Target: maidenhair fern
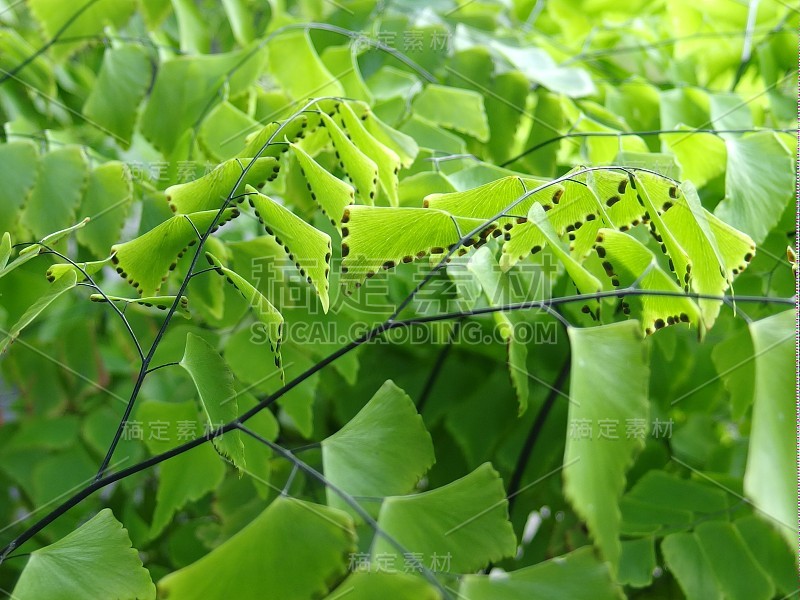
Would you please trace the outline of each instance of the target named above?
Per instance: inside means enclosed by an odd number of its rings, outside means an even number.
[[[737,105],[736,94],[713,93],[724,59],[700,60],[674,39],[681,68],[632,72],[628,52],[650,61],[652,49],[617,45],[638,33],[592,35],[594,22],[615,23],[585,3],[579,15],[557,2],[497,9],[464,5],[437,18],[381,7],[381,33],[423,34],[426,44],[408,57],[389,44],[328,23],[297,23],[310,16],[362,23],[371,6],[275,2],[266,10],[235,0],[207,7],[211,28],[192,1],[91,0],[79,9],[57,0],[30,0],[3,19],[51,39],[38,50],[12,28],[0,33],[0,116],[5,122],[0,153],[0,275],[3,375],[31,405],[13,402],[12,432],[0,445],[0,479],[14,491],[14,510],[55,504],[0,551],[0,565],[39,535],[12,593],[15,597],[260,598],[613,598],[653,583],[662,561],[669,570],[655,592],[679,585],[688,597],[769,597],[793,593],[785,543],[796,535],[790,461],[777,460],[791,438],[791,313],[750,317],[738,301],[788,303],[749,262],[787,244],[782,232],[793,163],[785,130],[751,130],[780,122],[781,24],[762,33],[773,8],[761,7],[747,35],[758,61],[746,58],[726,89],[770,83],[758,116]],[[729,415],[706,383],[690,387],[694,350],[737,396]],[[745,475],[731,485],[786,528],[779,531],[725,495],[726,479],[702,474],[711,467]],[[743,334],[706,351],[724,302],[748,324]],[[725,19],[679,3],[666,3],[670,23],[705,24]],[[84,523],[78,510],[110,502],[131,534],[106,509]],[[680,421],[673,439],[658,440],[665,415]],[[58,311],[70,295],[72,312],[39,326],[44,311]],[[128,478],[157,465],[157,479],[143,487]],[[581,54],[556,64],[575,39],[587,40]],[[157,591],[130,541],[160,577]],[[49,363],[35,344],[37,334],[55,350]],[[550,32],[531,45],[528,29],[543,26]],[[77,486],[58,500],[54,482]],[[750,435],[746,469],[741,440]],[[440,374],[452,368],[444,394]],[[499,21],[527,24],[516,32]],[[685,70],[692,82],[671,80]],[[445,34],[447,49],[432,45]]]

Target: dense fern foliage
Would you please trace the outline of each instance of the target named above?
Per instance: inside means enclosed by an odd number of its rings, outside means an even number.
[[[430,598],[501,599],[712,598],[769,600],[797,595],[797,493],[794,451],[796,35],[800,13],[782,3],[494,1],[436,2],[194,0],[0,0],[0,384],[0,512],[3,516],[0,589],[21,600],[60,598]]]

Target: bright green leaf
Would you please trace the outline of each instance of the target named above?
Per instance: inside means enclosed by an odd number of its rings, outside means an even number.
[[[410,552],[421,553],[423,564],[430,564],[436,554],[440,559],[449,555],[449,568],[453,573],[474,571],[515,553],[516,541],[512,526],[508,520],[507,502],[501,478],[489,463],[485,463],[469,474],[445,486],[420,494],[390,497],[383,501],[378,520],[379,527]],[[372,556],[392,557],[394,568],[401,569],[405,559],[384,537],[377,537],[372,547]]]
[[[85,524],[55,543],[33,551],[13,591],[13,597],[23,600],[43,600],[59,598],[68,598],[76,600],[91,600],[99,597],[138,600],[154,599],[156,591],[149,574],[142,564],[136,549],[132,548],[128,533],[114,517],[112,511],[107,508],[102,510]]]
[[[603,326],[569,330],[572,353],[570,392],[569,423],[578,431],[583,431],[582,425],[588,425],[590,436],[568,434],[564,459],[564,492],[576,511],[585,522],[604,558],[610,562],[615,573],[618,569],[621,550],[619,536],[621,518],[618,503],[625,486],[625,474],[636,452],[645,446],[642,440],[626,436],[623,429],[631,419],[647,420],[649,373],[647,362],[647,347],[642,342],[640,324],[630,320]]]
[[[233,374],[223,359],[207,341],[189,332],[186,339],[185,353],[179,364],[187,371],[193,380],[198,393],[200,407],[206,419],[206,424],[211,428],[217,428],[235,419],[238,415],[237,395],[233,383]],[[240,431],[232,431],[213,439],[214,445],[221,454],[231,459],[240,470],[244,470],[245,465],[243,448]]]
[[[322,441],[322,457],[325,476],[332,483],[352,496],[381,497],[409,493],[435,461],[431,439],[409,396],[389,379],[375,394],[359,413],[336,433]],[[347,511],[347,505],[328,487],[327,492],[328,504]]]

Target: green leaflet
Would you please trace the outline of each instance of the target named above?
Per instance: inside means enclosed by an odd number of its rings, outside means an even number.
[[[661,547],[666,565],[670,568],[688,600],[723,600],[723,596],[714,578],[709,576],[711,570],[708,561],[701,548],[695,535],[691,533],[677,533],[667,536],[663,541]]]
[[[354,196],[355,192],[352,186],[339,179],[321,166],[308,154],[296,144],[291,144],[292,150],[300,166],[301,173],[305,179],[312,198],[318,205],[322,211],[339,230],[342,216],[346,207],[356,202]]]
[[[15,30],[7,28],[0,31],[0,68],[5,72],[11,72],[35,54],[36,48],[27,41]],[[20,84],[27,85],[49,96],[55,95],[56,91],[54,74],[52,65],[47,59],[45,55],[39,55],[14,76]]]
[[[80,269],[70,263],[57,263],[50,266],[46,272],[46,277],[48,281],[52,282],[59,278],[65,273],[70,271],[74,272],[79,282],[85,279],[83,272],[91,276],[100,271],[105,266],[111,262],[111,256],[103,260],[80,263],[75,263]]]
[[[689,182],[684,182],[680,187],[681,192],[675,200],[675,204],[662,215],[662,221],[691,259],[692,268],[689,284],[692,291],[699,293],[720,296],[730,287],[733,277],[745,269],[755,253],[756,248],[752,239],[723,222],[703,208],[694,186]],[[711,328],[718,314],[722,303],[717,301],[700,299],[699,303],[703,316],[703,323],[706,328]]]
[[[621,540],[621,547],[620,563],[616,580],[621,584],[637,588],[649,586],[653,580],[653,575],[657,566],[654,537],[645,537],[632,540]]]
[[[564,463],[564,493],[587,526],[603,557],[611,563],[613,573],[617,572],[621,551],[619,537],[621,519],[618,502],[625,487],[625,474],[633,459],[633,455],[645,445],[641,439],[626,437],[624,428],[629,419],[644,419],[647,423],[649,374],[646,346],[642,343],[640,326],[633,319],[604,326],[569,330],[572,353],[570,388],[569,424],[574,431],[567,435]],[[589,426],[590,436],[574,435],[584,425]]]
[[[552,91],[574,98],[593,95],[597,90],[588,72],[584,68],[558,66],[548,52],[541,48],[512,46],[493,39],[490,43],[492,49],[497,52],[523,73],[531,83],[542,85]]]
[[[163,311],[168,310],[175,300],[175,296],[158,296],[139,298],[127,298],[106,294],[106,297],[100,294],[91,294],[89,298],[92,302],[102,303],[109,301],[126,305],[132,304],[139,305],[150,308],[156,308]],[[182,295],[180,301],[177,306],[176,312],[189,319],[188,304],[188,297]]]
[[[347,291],[360,286],[366,278],[372,277],[383,268],[388,270],[400,263],[409,263],[431,254],[443,254],[464,235],[482,227],[484,220],[455,217],[443,211],[429,209],[411,208],[374,207],[354,205],[346,209],[342,221],[342,284]],[[490,230],[498,231],[491,225],[465,245],[483,244]]]
[[[796,575],[796,560],[794,556],[794,547],[788,548],[784,538],[773,526],[769,520],[755,515],[750,515],[736,520],[734,524],[745,543],[760,565],[770,576],[774,583],[778,593],[785,596],[793,594],[797,588]]]
[[[129,147],[132,140],[138,108],[146,93],[151,81],[153,67],[145,47],[130,45],[124,45],[120,47],[107,49],[104,55],[101,69],[82,110],[85,116],[104,128],[110,134],[125,148]]]
[[[234,271],[225,267],[219,259],[207,252],[206,258],[219,274],[225,277],[241,294],[256,317],[266,328],[268,336],[270,350],[274,355],[274,362],[280,373],[281,381],[284,377],[280,350],[284,321],[282,315],[269,301],[262,293],[243,277]]]
[[[144,296],[156,295],[169,274],[177,265],[177,261],[189,247],[198,242],[197,231],[203,234],[211,225],[218,213],[217,209],[172,217],[144,234],[127,242],[112,246],[112,260],[118,273]],[[215,229],[239,215],[239,211],[235,208],[224,211]]]
[[[517,225],[507,225],[501,265],[505,270],[511,267],[530,253],[536,253],[544,247],[545,237],[541,229],[542,225],[531,224],[525,220],[530,219],[534,208],[539,204],[539,210],[547,211],[546,218],[537,217],[537,221],[546,222],[549,229],[547,233],[553,240],[567,234],[571,242],[571,252],[575,259],[568,262],[577,275],[576,283],[582,282],[584,287],[593,285],[590,279],[586,278],[578,264],[590,250],[593,245],[596,231],[610,220],[599,200],[590,187],[581,180],[585,178],[581,175],[576,175],[579,179],[562,181],[558,191],[549,203],[540,202],[531,204],[526,219],[518,219]],[[564,255],[559,246],[559,255]]]
[[[244,49],[224,54],[184,56],[169,59],[161,63],[148,101],[140,119],[140,129],[145,138],[164,155],[171,155],[184,133],[195,125],[212,99],[216,96],[228,73],[243,60],[249,49]],[[266,53],[262,51],[252,56],[232,76],[229,82],[229,96],[234,97],[247,89],[260,76]]]
[[[206,418],[206,422],[209,428],[215,429],[235,419],[238,415],[237,393],[234,388],[233,374],[224,360],[209,343],[197,335],[189,333],[186,339],[185,353],[179,364],[187,371],[193,380],[198,393],[200,407]],[[241,472],[245,471],[244,448],[239,430],[235,430],[213,439],[213,444],[222,455],[228,457]]]
[[[503,212],[513,215],[522,216],[526,214],[535,201],[548,207],[557,204],[564,190],[561,184],[552,184],[520,201],[521,196],[546,183],[545,181],[533,178],[523,178],[515,176],[508,176],[471,189],[455,192],[430,194],[423,199],[423,207],[446,211],[455,215],[474,218],[489,219]],[[511,219],[498,219],[499,224],[510,223]],[[518,201],[516,205],[510,206]]]
[[[222,482],[226,471],[224,462],[209,444],[204,444],[161,464],[153,514],[148,534],[151,539],[157,537],[172,523],[176,513],[189,503],[199,500],[218,487]],[[167,451],[179,444],[204,434],[204,429],[198,419],[198,412],[195,402],[168,402],[145,400],[136,409],[136,420],[142,424],[141,437],[152,455]]]
[[[0,180],[3,184],[0,188],[0,231],[14,232],[21,216],[23,207],[29,196],[37,179],[38,153],[35,145],[28,141],[16,141],[0,145]]]
[[[372,205],[376,194],[378,179],[378,167],[374,161],[362,151],[334,121],[326,112],[319,112],[325,126],[326,130],[333,144],[340,165],[353,184],[356,196],[364,203]]]
[[[337,111],[344,129],[349,137],[357,147],[374,160],[377,166],[380,185],[387,197],[391,206],[398,206],[398,173],[401,165],[399,156],[392,150],[380,142],[367,131],[361,120],[355,113],[348,103],[344,102],[337,105]]]
[[[125,24],[134,12],[136,5],[135,0],[100,0],[91,5],[69,24],[77,9],[86,5],[89,0],[84,0],[77,5],[64,3],[57,0],[29,0],[30,11],[40,24],[48,39],[59,33],[62,39],[76,38],[80,40],[52,47],[52,54],[60,59],[65,58],[88,42],[91,36],[100,35],[106,26],[119,27]]]
[[[704,598],[724,598],[734,600],[767,600],[774,597],[775,591],[774,584],[752,555],[740,534],[734,526],[724,521],[710,521],[699,524],[694,533],[680,533],[671,535],[663,540],[662,549],[667,564],[674,573],[688,600]]]
[[[315,228],[283,206],[267,196],[258,193],[254,188],[247,186],[248,200],[266,231],[278,244],[282,245],[290,260],[294,262],[300,273],[315,288],[324,312],[329,310],[329,279],[331,254],[332,250],[330,236]]]
[[[88,600],[99,597],[112,598],[138,598],[142,600],[155,599],[156,591],[148,572],[143,566],[137,550],[133,548],[127,531],[114,517],[111,509],[105,508],[83,525],[55,543],[33,551],[13,591],[13,597],[25,600],[52,598],[69,598],[77,600]]]
[[[218,161],[237,155],[241,147],[245,145],[248,134],[258,127],[258,122],[234,106],[229,102],[225,101],[215,105],[204,119],[199,129],[198,140],[205,153],[212,158]]]
[[[796,467],[794,457],[786,450],[795,440],[794,404],[795,384],[793,367],[796,359],[795,348],[795,333],[796,311],[790,310],[755,322],[750,325],[755,361],[755,395],[747,464],[744,479],[744,492],[761,512],[771,518],[793,549],[797,539],[797,488],[793,483]]]
[[[349,600],[373,600],[379,597],[407,600],[440,600],[441,596],[438,591],[423,579],[410,573],[375,571],[359,571],[352,573],[333,590],[326,600],[338,600],[345,597]]]
[[[501,598],[505,600],[620,600],[625,597],[618,585],[614,583],[607,565],[598,560],[590,547],[586,546],[565,555],[551,559],[529,567],[510,572],[502,577],[492,577],[485,575],[465,575],[459,590],[459,595],[470,600],[493,600]]]
[[[727,151],[725,141],[716,134],[696,132],[689,127],[681,126],[676,130],[687,132],[683,135],[677,134],[662,134],[661,139],[663,144],[674,156],[681,169],[681,177],[685,180],[689,180],[700,189],[724,173],[726,168]]]
[[[761,243],[778,223],[795,190],[794,163],[793,156],[774,132],[758,132],[733,139],[726,140],[728,159],[726,174],[726,196],[714,211],[716,215],[734,227],[750,235],[756,243]]]
[[[8,331],[0,330],[3,336],[0,340],[0,355],[6,352],[8,348],[20,334],[22,330],[26,327],[43,311],[54,301],[60,296],[76,286],[77,279],[73,271],[65,273],[51,284],[45,293],[32,304],[28,308]],[[13,267],[14,262],[6,268],[8,269]]]
[[[688,292],[692,261],[673,233],[666,225],[661,217],[662,213],[668,210],[679,197],[680,190],[677,186],[665,179],[645,172],[638,172],[630,178],[630,185],[636,189],[637,197],[646,210],[646,215],[650,220],[650,226],[652,234],[661,245],[662,252],[669,257],[670,267],[677,278],[680,285]]]
[[[474,137],[482,142],[487,142],[489,138],[489,127],[483,103],[483,96],[476,91],[433,84],[428,84],[414,99],[412,106],[416,115],[431,122]]]
[[[364,101],[370,104],[374,101],[371,91],[364,81],[358,63],[358,53],[349,42],[348,44],[338,46],[328,46],[323,52],[321,58],[323,63],[337,81],[342,85],[344,94],[348,98]]]
[[[419,494],[386,498],[381,507],[378,523],[381,528],[403,546],[421,554],[423,563],[429,564],[438,557],[450,556],[449,569],[453,573],[471,572],[484,567],[488,564],[513,555],[516,550],[516,539],[508,515],[507,502],[501,478],[489,463],[485,463],[469,474],[445,486]],[[402,570],[405,558],[383,537],[378,536],[373,543],[371,556],[391,557],[391,568]]]
[[[381,143],[391,149],[397,154],[401,161],[401,166],[405,168],[410,167],[419,152],[419,148],[415,139],[391,127],[379,119],[374,113],[370,111],[366,115],[364,122],[365,127],[369,133]]]
[[[271,157],[259,157],[248,171],[238,186],[236,185],[244,170],[252,163],[252,159],[247,158],[227,160],[199,179],[185,183],[171,186],[166,189],[166,197],[174,213],[185,214],[201,211],[220,210],[228,197],[232,198],[231,204],[241,202],[244,198],[232,199],[244,193],[246,185],[260,186],[276,177],[279,169],[276,159]]]
[[[112,244],[118,241],[133,199],[133,185],[131,173],[124,163],[112,161],[96,167],[90,174],[87,188],[79,212],[80,218],[88,218],[89,220],[85,227],[76,231],[76,238],[83,245],[90,249],[96,257],[107,257]]]
[[[292,98],[301,101],[307,98],[329,96],[340,97],[345,94],[341,84],[327,69],[320,59],[311,41],[307,30],[284,32],[270,40],[267,45],[270,54],[269,67],[271,73],[282,87]]]
[[[211,45],[211,36],[206,27],[198,6],[190,0],[170,0],[178,23],[178,28],[181,50],[189,54],[208,53]]]
[[[83,221],[71,226],[43,237],[38,244],[31,244],[23,247],[19,252],[17,258],[12,261],[7,263],[0,271],[0,279],[4,276],[37,256],[44,251],[41,244],[48,245],[55,245],[73,232],[85,226],[87,221],[85,218]],[[53,265],[48,272],[48,279],[52,282],[56,277],[58,265]],[[72,269],[71,265],[67,265]]]
[[[637,288],[645,290],[659,290],[680,294],[684,292],[668,274],[659,267],[652,252],[630,235],[608,229],[604,229],[599,232],[597,240],[597,254],[603,261],[603,266],[614,287],[628,287],[637,281]],[[669,325],[685,322],[698,325],[702,334],[703,323],[697,304],[690,298],[682,297],[641,295],[628,297],[622,301],[623,312],[630,313],[630,304],[634,303],[640,307],[641,326],[646,334],[651,334],[656,330]]]
[[[725,491],[708,483],[691,479],[686,479],[658,470],[650,470],[624,495],[620,503],[622,516],[621,533],[625,536],[635,536],[650,535],[661,536],[677,531],[691,528],[698,522],[727,510],[729,506]]]
[[[507,361],[511,382],[515,390],[519,408],[518,414],[522,415],[527,409],[529,392],[528,386],[527,355],[527,346],[516,338],[514,323],[509,314],[504,312],[495,312],[493,316],[506,343],[507,349]],[[507,292],[508,278],[500,279],[503,275],[499,266],[493,254],[488,247],[481,247],[471,258],[467,264],[467,268],[477,279],[490,306],[496,306],[510,296]]]
[[[278,158],[280,154],[287,151],[288,147],[285,142],[292,142],[309,134],[316,128],[308,126],[310,122],[307,115],[303,114],[281,123],[271,122],[259,130],[249,134],[245,139],[245,149],[237,156],[244,157],[251,157],[257,155],[264,157],[270,156]]]
[[[603,288],[599,280],[570,255],[568,251],[564,248],[549,218],[549,214],[540,204],[534,204],[528,214],[528,221],[514,227],[508,234],[512,237],[503,248],[509,247],[508,253],[518,253],[523,248],[530,248],[531,254],[539,251],[546,245],[564,265],[567,272],[581,294],[589,294],[597,292]],[[589,310],[594,318],[598,318],[599,305],[595,311]],[[501,267],[508,269],[508,266],[501,261]]]
[[[388,379],[359,413],[338,431],[321,442],[323,467],[326,478],[334,485],[355,497],[381,497],[409,493],[435,461],[432,440],[410,397]],[[326,488],[328,505],[352,512],[345,502],[329,488]],[[370,503],[366,509],[377,515],[378,505]]]
[[[265,510],[236,534],[196,562],[161,579],[158,584],[159,590],[173,600],[233,597],[242,600],[261,600],[266,588],[274,598],[304,598],[319,597],[329,592],[331,584],[347,573],[347,554],[356,550],[354,524],[347,514],[329,507],[281,496],[273,501]]]
[[[83,196],[89,174],[87,158],[82,149],[72,146],[52,150],[40,158],[38,170],[38,176],[28,199],[22,218],[22,224],[33,233],[35,237],[41,238],[56,230],[63,229],[76,221],[76,211]]]
[[[622,170],[606,169],[600,169],[589,172],[586,177],[586,182],[598,199],[604,211],[610,226],[625,231],[631,227],[647,220],[645,216],[646,210],[639,201],[634,187],[629,185],[629,175]]]

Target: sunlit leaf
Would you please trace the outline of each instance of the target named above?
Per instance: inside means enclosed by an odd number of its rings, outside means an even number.
[[[415,113],[419,116],[431,122],[472,136],[483,142],[489,141],[489,128],[485,113],[482,95],[476,91],[430,84],[419,94],[414,98],[413,105]]]
[[[298,145],[292,143],[291,147],[300,166],[301,172],[306,180],[312,199],[317,203],[324,214],[330,219],[332,224],[339,227],[342,216],[346,207],[355,202],[353,187],[332,174],[320,165]]]
[[[90,599],[101,597],[135,600],[154,599],[156,591],[148,572],[143,566],[136,549],[132,548],[127,530],[115,519],[111,510],[106,508],[80,527],[55,543],[33,551],[13,591],[13,596],[21,600],[57,598]]]
[[[266,181],[274,179],[279,169],[276,159],[270,157],[259,157],[243,176],[244,170],[254,162],[250,159],[231,159],[222,163],[209,173],[196,180],[171,186],[166,191],[166,196],[172,210],[180,214],[186,214],[200,211],[219,210],[227,198],[232,198],[231,205],[241,202],[243,198],[238,197],[244,192],[247,185],[260,186]],[[241,176],[242,181],[237,185]]]
[[[500,597],[506,600],[618,600],[624,597],[620,588],[613,580],[606,564],[600,562],[589,547],[583,547],[568,554],[545,561],[535,565],[496,576],[478,575],[467,575],[463,580],[459,590],[460,595],[471,600],[493,600]]]
[[[322,441],[322,459],[326,478],[339,488],[356,497],[380,497],[408,493],[433,464],[434,460],[432,441],[410,398],[389,379],[375,394],[359,413],[336,433]],[[328,505],[348,511],[346,503],[329,488],[327,488]],[[365,501],[365,508],[377,514],[377,506]]]
[[[243,277],[234,271],[224,266],[221,261],[210,253],[206,253],[207,259],[220,275],[224,276],[241,294],[256,317],[266,328],[269,340],[270,351],[274,354],[274,362],[283,377],[280,349],[284,319],[280,313],[261,292]]]
[[[796,465],[792,455],[784,450],[793,443],[795,435],[794,406],[795,323],[796,311],[789,310],[755,322],[750,326],[755,358],[755,395],[747,465],[744,478],[744,491],[763,514],[770,518],[793,548],[797,537],[797,487],[792,483]]]
[[[171,271],[177,266],[176,262],[190,246],[198,242],[197,232],[204,233],[211,225],[219,211],[212,210],[184,215],[175,216],[165,221],[146,233],[130,241],[112,246],[114,264],[118,273],[144,296],[156,295]],[[238,209],[226,209],[216,227],[239,215]]]
[[[489,563],[513,555],[516,549],[516,539],[508,517],[507,502],[501,478],[489,464],[485,463],[469,474],[445,486],[416,495],[396,496],[384,499],[377,522],[383,530],[411,552],[421,554],[423,562],[428,565],[434,560],[448,559],[449,570],[453,572],[465,572],[477,570]],[[377,537],[372,547],[372,556],[390,557],[394,568],[402,569],[404,558],[384,537]]]
[[[647,348],[642,344],[640,326],[636,321],[630,320],[603,326],[569,330],[572,353],[572,366],[570,374],[570,401],[568,419],[571,430],[568,434],[564,459],[564,492],[576,511],[585,522],[603,557],[612,564],[612,572],[617,572],[621,552],[619,536],[621,518],[618,503],[625,486],[626,472],[633,461],[634,454],[644,446],[644,440],[626,435],[624,427],[634,419],[647,421],[649,373],[647,362]]]
[[[238,416],[237,394],[233,384],[233,374],[223,359],[207,341],[190,332],[187,336],[185,352],[180,364],[190,375],[196,387],[201,410],[205,416],[207,426],[213,429],[233,420]],[[240,470],[245,470],[244,452],[240,431],[232,431],[213,439],[214,445],[221,454],[231,459]]]
[[[278,244],[283,246],[288,258],[293,261],[300,273],[317,292],[323,311],[327,312],[329,305],[329,278],[331,254],[332,250],[330,237],[325,233],[317,229],[268,196],[260,194],[253,188],[248,186],[248,201],[268,234],[273,237]]]
[[[347,554],[355,550],[354,526],[348,515],[336,509],[286,497],[279,497],[251,522],[235,535],[195,563],[169,574],[158,583],[159,589],[172,600],[203,598],[227,598],[233,596],[242,600],[258,600],[263,598],[266,589],[277,598],[298,599],[324,595],[329,591],[331,584],[345,574],[348,563]]]

